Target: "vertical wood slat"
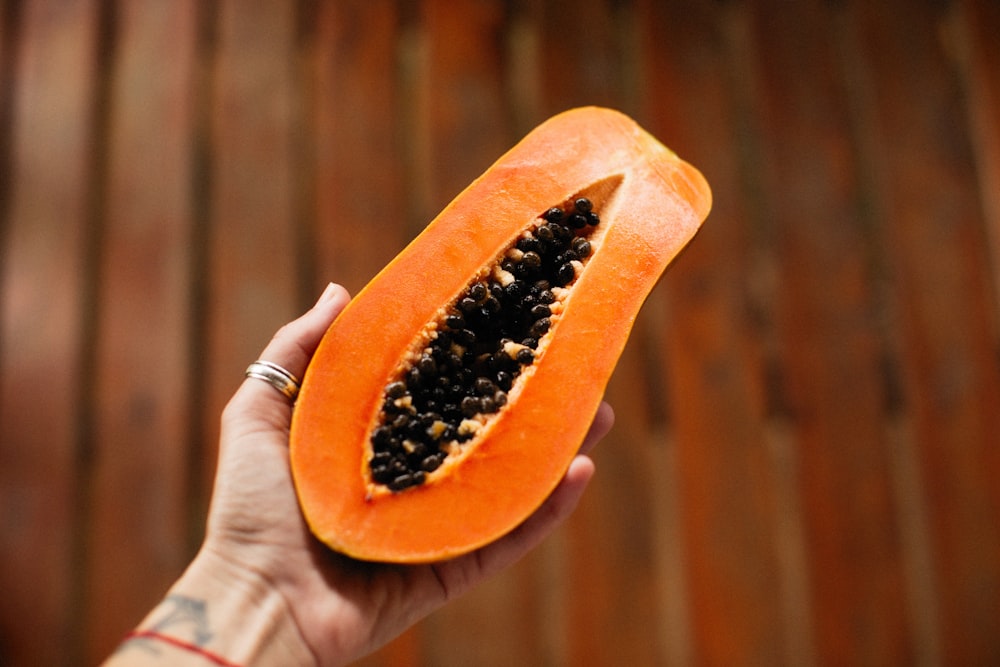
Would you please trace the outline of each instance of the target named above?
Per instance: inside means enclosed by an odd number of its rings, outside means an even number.
[[[503,36],[505,15],[502,2],[495,0],[451,3],[440,0],[423,0],[418,18],[427,44],[426,67],[420,84],[425,90],[417,96],[427,104],[426,125],[415,130],[427,136],[427,163],[419,166],[429,170],[430,208],[419,221],[417,231],[425,225],[474,178],[484,171],[515,139],[509,127],[503,96]]]
[[[21,3],[5,2],[0,5],[0,243],[2,243],[7,226],[7,217],[12,189],[12,152],[13,116],[16,97],[16,90],[15,86],[18,58],[21,48],[21,40],[20,35],[23,10]]]
[[[879,372],[882,376],[890,476],[900,543],[900,564],[905,588],[907,628],[912,644],[913,663],[917,665],[937,665],[942,663],[936,593],[932,573],[928,518],[928,502],[924,497],[912,417],[906,409],[900,374],[901,361],[900,344],[894,325],[898,320],[898,305],[891,292],[891,263],[882,231],[886,214],[881,203],[884,199],[884,185],[878,177],[874,153],[879,142],[877,129],[871,121],[876,75],[865,55],[853,15],[850,11],[837,12],[836,30],[844,79],[850,83],[848,98],[860,181],[862,206],[859,215],[867,229],[868,242],[873,248],[870,261],[871,280],[878,320],[881,355]]]
[[[715,191],[711,224],[707,224],[671,269],[664,299],[671,315],[663,334],[668,354],[664,370],[670,388],[664,406],[668,411],[677,448],[678,500],[682,514],[682,542],[684,589],[690,634],[685,651],[673,657],[672,663],[739,664],[781,664],[789,639],[783,616],[780,568],[771,477],[773,473],[764,438],[761,325],[753,317],[756,296],[746,284],[754,268],[753,235],[739,157],[740,109],[732,62],[748,58],[732,37],[733,11],[696,3],[645,3],[643,17],[646,78],[643,119],[652,131],[703,171]],[[801,651],[794,662],[804,664]]]
[[[1000,516],[994,474],[1000,468],[995,445],[1000,419],[1000,382],[995,351],[997,337],[985,248],[983,222],[977,201],[971,149],[964,110],[959,105],[957,75],[940,39],[944,17],[941,7],[919,6],[900,5],[891,10],[892,22],[866,5],[852,5],[859,40],[879,87],[870,93],[873,104],[866,119],[883,142],[873,147],[891,279],[891,296],[894,301],[904,409],[912,425],[928,518],[942,655],[952,665],[996,662],[999,648],[996,643],[1000,580]]]
[[[187,543],[187,505],[189,310],[191,197],[188,170],[191,164],[196,8],[193,2],[121,3],[114,18],[115,29],[106,140],[99,282],[96,344],[92,489],[87,525],[87,664],[98,664],[157,601],[191,558]]]
[[[621,106],[620,94],[623,80],[614,24],[614,3],[607,0],[548,0],[535,10],[543,26],[539,78],[542,86],[541,107],[546,117],[568,108],[590,104]]]
[[[615,664],[659,664],[662,645],[659,640],[661,605],[655,594],[670,583],[661,581],[663,569],[657,560],[662,544],[652,522],[661,518],[669,520],[669,500],[656,485],[671,487],[671,470],[653,467],[669,456],[669,432],[661,422],[656,430],[649,429],[656,408],[649,397],[634,393],[637,385],[655,396],[648,375],[657,367],[645,353],[656,344],[651,331],[654,319],[647,310],[636,324],[631,341],[624,351],[604,396],[615,410],[615,428],[592,453],[598,471],[568,526],[562,568],[566,569],[563,601],[565,653],[560,664]],[[668,530],[669,526],[656,526],[657,531]]]
[[[1000,28],[1000,4],[988,0],[964,0],[956,11],[953,45],[962,61],[969,108],[969,116],[976,162],[979,190],[987,231],[987,241],[993,268],[993,286],[994,298],[1000,305],[1000,45],[995,37]]]
[[[409,240],[403,193],[403,170],[399,159],[405,144],[400,116],[410,115],[400,90],[399,57],[402,19],[391,3],[352,2],[321,2],[314,12],[313,56],[309,66],[311,99],[309,118],[315,138],[315,173],[311,179],[314,188],[315,220],[313,226],[318,282],[337,281],[356,294]]]
[[[4,50],[16,54],[9,129],[10,147],[9,201],[4,202],[2,279],[3,301],[0,317],[0,422],[4,434],[0,445],[0,556],[0,588],[5,592],[0,627],[4,643],[0,660],[23,664],[60,664],[79,642],[74,629],[78,591],[74,579],[79,480],[76,476],[85,385],[87,312],[88,228],[91,223],[88,171],[93,154],[90,142],[97,28],[94,2],[35,2],[21,8],[16,34],[21,42]]]
[[[873,248],[868,247],[860,211],[860,190],[855,169],[844,83],[838,79],[837,45],[829,26],[837,24],[821,4],[798,4],[794,9],[761,2],[754,7],[763,79],[760,89],[767,195],[770,199],[780,283],[779,334],[800,482],[817,654],[835,663],[901,664],[912,660],[904,606],[899,536],[894,519],[884,437],[882,383],[878,372],[879,348],[869,261]]]
[[[254,360],[275,330],[298,314],[296,272],[299,229],[294,226],[294,137],[292,129],[296,77],[294,4],[285,2],[264,2],[247,12],[242,3],[224,0],[217,5],[210,125],[210,184],[205,333],[204,471],[206,488],[210,488],[216,458],[219,414],[238,384],[247,365]]]

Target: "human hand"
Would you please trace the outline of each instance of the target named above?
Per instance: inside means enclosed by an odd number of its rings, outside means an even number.
[[[331,551],[312,536],[299,510],[289,467],[288,436],[292,412],[291,402],[267,383],[248,378],[240,387],[223,412],[218,471],[203,548],[162,605],[141,625],[165,633],[177,617],[176,607],[185,604],[205,612],[199,618],[184,615],[186,642],[239,663],[343,665],[373,651],[423,617],[524,556],[572,512],[595,470],[586,454],[611,427],[614,416],[608,404],[601,404],[589,433],[559,486],[536,512],[512,533],[466,556],[428,565],[396,565],[356,561]],[[345,289],[331,284],[311,311],[280,329],[260,356],[301,378],[324,332],[350,299]]]

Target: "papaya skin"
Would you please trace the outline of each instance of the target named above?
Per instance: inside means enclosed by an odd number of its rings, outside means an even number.
[[[642,304],[671,261],[695,234],[711,207],[711,192],[703,176],[620,112],[588,106],[564,112],[540,125],[471,184],[356,296],[326,333],[308,368],[293,415],[290,439],[291,466],[301,507],[313,534],[331,548],[357,559],[407,563],[431,562],[451,558],[481,547],[515,528],[542,503],[562,478],[586,434]],[[545,209],[592,190],[601,209],[600,237],[584,271],[579,275],[535,360],[509,394],[507,404],[477,436],[472,452],[421,485],[398,493],[373,493],[366,474],[369,434],[381,406],[383,390],[420,331],[464,290],[476,273],[494,261]]]

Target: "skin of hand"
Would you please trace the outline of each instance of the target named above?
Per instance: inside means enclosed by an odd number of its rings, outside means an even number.
[[[611,428],[614,412],[602,402],[586,439],[559,486],[529,519],[504,538],[462,557],[429,565],[393,565],[356,561],[329,550],[312,536],[298,509],[289,465],[288,436],[293,407],[287,398],[263,381],[246,379],[223,411],[218,469],[204,545],[191,568],[236,568],[242,578],[255,579],[270,596],[275,594],[316,665],[343,665],[377,649],[426,615],[524,556],[573,511],[595,469],[587,453]],[[278,330],[259,358],[276,363],[301,378],[324,332],[350,300],[344,288],[332,283],[309,312]]]

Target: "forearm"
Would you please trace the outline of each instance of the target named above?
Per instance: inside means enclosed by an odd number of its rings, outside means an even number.
[[[106,663],[106,667],[119,667],[145,665],[237,665],[241,667],[252,665],[311,666],[316,662],[301,636],[283,598],[260,578],[234,567],[215,554],[202,552],[164,598],[126,639]]]

